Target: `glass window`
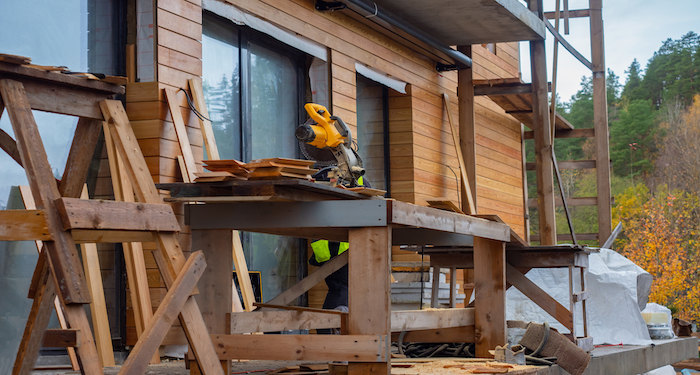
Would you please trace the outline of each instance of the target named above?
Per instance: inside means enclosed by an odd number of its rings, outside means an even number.
[[[388,142],[387,137],[388,117],[387,108],[388,88],[374,81],[368,79],[358,74],[356,79],[357,97],[357,110],[358,122],[356,138],[359,154],[363,161],[363,165],[366,171],[365,178],[367,178],[373,188],[389,191]]]
[[[125,44],[119,40],[121,28],[117,23],[118,1],[68,0],[62,1],[36,0],[32,1],[5,1],[0,3],[0,52],[30,57],[35,64],[42,65],[65,66],[74,71],[89,71],[114,75],[119,73],[119,67],[117,47]],[[0,311],[0,373],[10,373],[25,326],[32,301],[26,297],[31,277],[38,257],[34,242],[0,242]],[[62,176],[77,121],[75,117],[33,111],[54,176],[58,178]],[[24,207],[17,185],[29,185],[24,170],[5,153],[0,151],[0,209],[20,209]],[[11,122],[6,114],[0,118],[0,129],[14,137]],[[54,316],[50,327],[58,327]]]
[[[294,132],[299,123],[306,77],[301,73],[306,62],[304,54],[251,29],[239,26],[206,12],[203,21],[203,86],[221,158],[248,161],[255,159],[278,157],[299,158],[298,145]],[[300,241],[296,238],[252,233],[242,233],[242,240],[249,269],[261,272],[263,301],[271,299],[297,282],[299,274]]]

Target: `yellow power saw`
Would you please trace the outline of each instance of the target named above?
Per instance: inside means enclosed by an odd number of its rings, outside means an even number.
[[[365,172],[361,158],[352,147],[353,140],[351,131],[341,118],[331,115],[325,107],[319,104],[307,103],[304,108],[311,118],[295,129],[295,136],[303,145],[309,145],[318,150],[329,150],[335,159],[335,165],[328,174],[332,186],[342,185],[348,187],[355,187],[361,185],[358,181]],[[318,153],[304,152],[309,156],[318,161],[324,157],[317,157]]]

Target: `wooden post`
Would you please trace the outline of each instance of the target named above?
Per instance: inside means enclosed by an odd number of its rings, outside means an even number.
[[[231,232],[228,228],[219,230],[192,230],[192,248],[201,250],[205,258],[210,260],[197,285],[199,290],[196,300],[201,310],[205,312],[203,317],[210,334],[230,334],[230,322],[226,322],[230,316],[232,304],[232,290],[234,286],[232,276],[233,264],[230,250],[233,246]],[[231,360],[220,360],[226,375],[230,373]],[[191,373],[197,373],[197,369],[192,368],[197,367],[196,363],[191,363]]]
[[[347,333],[351,335],[386,335],[390,337],[391,332],[390,319],[390,275],[391,227],[371,227],[369,228],[350,228],[349,233],[349,309]],[[389,362],[362,363],[350,362],[348,368],[348,375],[371,374],[390,374],[391,367]]]
[[[534,134],[538,208],[540,228],[540,245],[556,245],[556,226],[552,151],[552,141],[548,105],[548,86],[546,70],[545,40],[530,41],[530,49],[532,85],[533,127]],[[539,18],[543,19],[542,0],[529,0],[530,10],[537,14]]]
[[[474,104],[473,68],[467,68],[458,70],[458,108],[459,144],[466,169],[466,174],[470,183],[471,194],[475,211],[469,213],[476,214],[478,209],[478,205],[476,177],[475,125]],[[472,56],[472,46],[458,46],[457,49],[469,57]],[[462,211],[467,212],[468,206],[465,197],[464,185],[462,185]]]
[[[602,15],[602,0],[589,0],[591,43],[593,74],[592,84],[593,88],[594,123],[595,132],[596,166],[598,209],[598,238],[600,243],[610,236],[612,229],[611,206],[610,164],[607,103],[606,74],[604,44],[604,31]]]
[[[529,245],[530,241],[530,215],[528,202],[529,196],[528,190],[526,162],[525,131],[525,126],[521,122],[521,142],[522,172],[523,196],[524,218],[524,239]]]
[[[504,345],[506,341],[506,302],[505,298],[506,282],[505,243],[478,237],[474,237],[474,267],[475,289],[475,331],[476,357],[492,357],[487,350],[494,350],[496,345]]]

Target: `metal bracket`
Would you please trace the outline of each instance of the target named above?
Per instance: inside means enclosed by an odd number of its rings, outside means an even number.
[[[436,70],[440,72],[446,71],[459,70],[459,68],[457,65],[453,64],[444,64],[440,62],[437,62],[436,66]]]
[[[315,9],[322,12],[327,11],[333,11],[345,9],[348,7],[343,3],[341,2],[329,2],[318,0],[317,0],[315,4]]]

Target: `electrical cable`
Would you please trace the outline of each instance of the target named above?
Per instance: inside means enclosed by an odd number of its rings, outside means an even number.
[[[204,120],[212,122],[211,121],[211,120],[202,114],[196,109],[188,92],[182,88],[180,88],[180,91],[182,91],[185,93],[186,99],[190,108],[200,120],[204,121]]]
[[[461,209],[461,201],[460,190],[459,180],[457,176],[455,171],[448,165],[445,166],[449,169],[450,169],[455,177],[456,182],[457,186],[458,198],[458,205]]]

